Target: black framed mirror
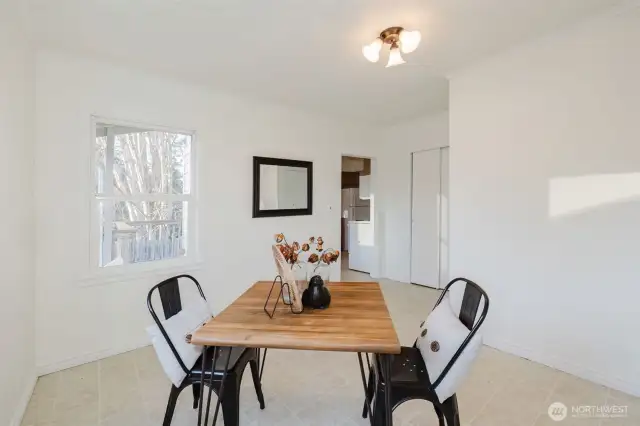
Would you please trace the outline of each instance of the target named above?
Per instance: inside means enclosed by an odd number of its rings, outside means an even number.
[[[312,215],[313,162],[253,156],[253,218],[307,215]]]

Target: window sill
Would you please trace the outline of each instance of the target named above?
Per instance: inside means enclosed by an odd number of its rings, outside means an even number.
[[[127,265],[119,267],[102,268],[80,279],[78,285],[80,287],[90,287],[154,278],[160,281],[175,275],[195,273],[202,269],[204,262],[200,261],[181,259],[178,261],[162,261],[145,263],[133,265]]]

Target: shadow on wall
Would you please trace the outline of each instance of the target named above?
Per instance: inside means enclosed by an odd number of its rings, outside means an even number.
[[[576,215],[603,206],[615,203],[631,201],[636,199],[640,200],[640,173],[624,173],[620,174],[600,174],[571,177],[562,177],[552,178],[549,182],[549,218],[559,218],[571,215]]]

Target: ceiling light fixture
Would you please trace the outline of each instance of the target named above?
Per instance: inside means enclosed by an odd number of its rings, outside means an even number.
[[[401,27],[390,27],[381,32],[379,37],[375,39],[372,43],[365,45],[362,49],[363,54],[367,60],[374,63],[379,61],[381,48],[385,44],[390,45],[390,53],[388,62],[386,67],[390,67],[406,63],[400,53],[410,53],[416,50],[421,40],[421,35],[419,31],[409,31]]]

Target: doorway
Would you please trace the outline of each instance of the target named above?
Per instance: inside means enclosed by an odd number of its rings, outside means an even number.
[[[341,241],[343,257],[343,265],[348,269],[366,273],[370,273],[374,259],[374,241],[373,237],[374,231],[371,196],[371,159],[351,156],[342,156],[341,215]]]
[[[412,153],[411,242],[411,266],[410,275],[412,283],[433,288],[443,288],[449,280],[449,231],[449,147],[431,149]]]

